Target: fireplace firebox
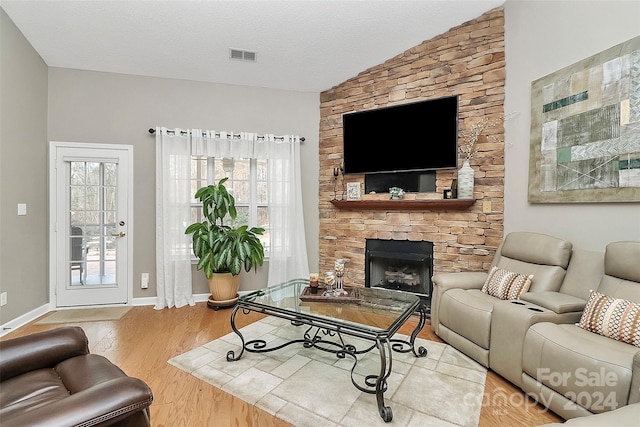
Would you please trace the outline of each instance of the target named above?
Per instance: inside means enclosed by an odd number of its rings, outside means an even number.
[[[376,239],[367,239],[365,249],[365,287],[379,287],[413,293],[421,297],[430,306],[432,287],[431,279],[433,268],[433,243],[424,241],[386,240]]]

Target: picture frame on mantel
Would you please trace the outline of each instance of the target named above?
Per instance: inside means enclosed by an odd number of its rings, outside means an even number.
[[[530,203],[640,202],[640,36],[634,38],[532,82],[531,89],[531,118],[528,198]]]
[[[347,200],[360,200],[361,196],[361,183],[359,182],[350,182],[346,184],[347,186]]]

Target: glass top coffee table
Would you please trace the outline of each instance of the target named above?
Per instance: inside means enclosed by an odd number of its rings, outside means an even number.
[[[428,351],[423,347],[415,348],[415,338],[426,322],[427,308],[418,296],[408,293],[380,288],[346,287],[347,295],[323,297],[323,287],[315,294],[310,293],[309,280],[299,279],[250,293],[241,297],[231,313],[231,326],[242,342],[242,348],[237,357],[234,351],[229,351],[226,357],[229,362],[239,360],[245,352],[261,353],[277,350],[293,344],[297,344],[335,354],[337,358],[351,357],[354,361],[351,371],[351,380],[354,386],[364,392],[376,395],[379,414],[387,423],[393,419],[393,412],[384,402],[384,393],[387,388],[387,379],[391,373],[393,351],[405,353],[412,352],[417,357],[425,357]],[[235,325],[235,318],[239,311],[244,313],[257,312],[289,320],[293,326],[306,326],[299,339],[295,339],[278,346],[268,347],[266,341],[258,339],[247,341]],[[375,349],[379,350],[380,372],[366,376],[363,385],[354,378],[354,369],[358,362],[358,356]],[[419,321],[408,340],[395,339],[393,334],[415,313],[419,315]],[[370,341],[371,345],[360,348],[348,343],[348,336]]]

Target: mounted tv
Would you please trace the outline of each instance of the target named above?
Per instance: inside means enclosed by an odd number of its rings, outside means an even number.
[[[344,174],[365,174],[399,172],[424,171],[444,169],[456,169],[458,156],[458,95],[344,114],[343,125]]]

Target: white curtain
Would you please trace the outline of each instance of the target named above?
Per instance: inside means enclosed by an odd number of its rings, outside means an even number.
[[[265,135],[264,141],[256,143],[256,151],[260,153],[267,152],[268,161],[268,191],[271,244],[269,263],[268,282],[269,286],[280,284],[293,279],[310,277],[307,256],[302,201],[300,158],[300,145],[298,137],[285,136],[280,140],[271,135]]]
[[[298,278],[308,278],[309,274],[302,205],[300,157],[300,138],[296,136],[259,135],[248,132],[235,133],[222,131],[192,129],[187,131],[176,129],[172,133],[165,128],[156,128],[158,181],[158,200],[165,200],[164,204],[157,203],[158,299],[157,307],[168,306],[188,303],[193,304],[191,291],[190,236],[183,234],[190,221],[190,160],[192,155],[219,158],[251,158],[268,160],[268,179],[270,250],[268,261],[269,268],[267,285],[274,285]],[[175,269],[169,269],[168,259],[174,260]],[[164,277],[162,295],[160,289],[160,274]],[[188,271],[188,276],[180,277],[184,268]],[[180,269],[176,268],[180,258]],[[188,258],[188,269],[184,263]],[[159,254],[167,254],[162,259]]]
[[[190,176],[191,159],[190,138],[189,131],[183,134],[178,128],[171,134],[167,128],[156,128],[156,251],[157,297],[155,309],[162,309],[166,307],[181,307],[185,305],[195,305],[192,288],[190,236],[183,233],[191,220],[191,199]]]

